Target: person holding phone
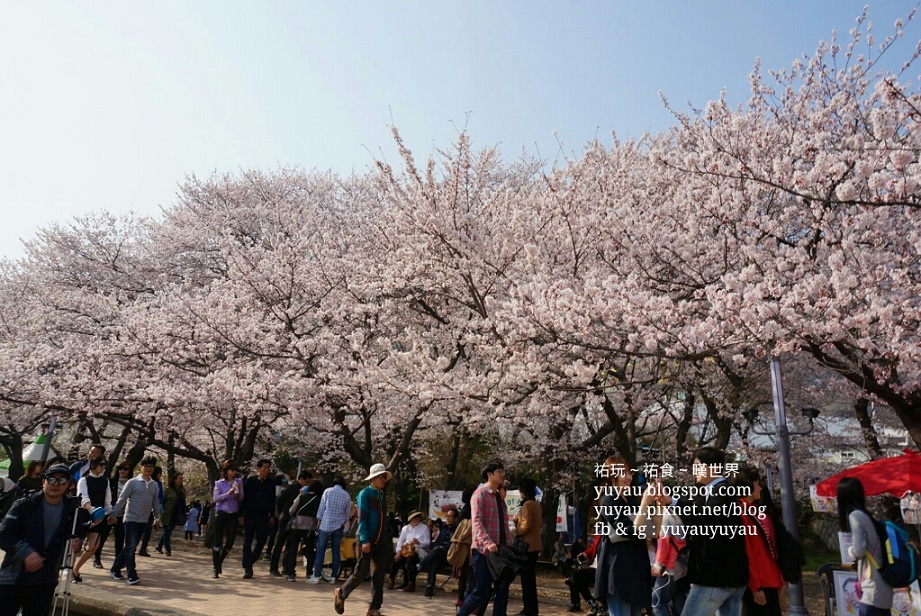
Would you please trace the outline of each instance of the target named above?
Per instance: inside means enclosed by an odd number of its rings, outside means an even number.
[[[213,518],[210,523],[214,525],[213,531],[212,560],[213,565],[212,578],[217,579],[221,575],[223,562],[233,547],[236,536],[241,502],[244,496],[242,479],[238,475],[238,468],[235,462],[227,459],[222,466],[222,478],[215,483],[213,490],[214,511]]]

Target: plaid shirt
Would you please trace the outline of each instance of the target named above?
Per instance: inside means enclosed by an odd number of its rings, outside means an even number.
[[[474,493],[471,499],[472,515],[472,549],[484,555],[490,546],[499,544],[500,535],[500,524],[505,524],[505,544],[511,544],[511,532],[508,527],[508,518],[506,505],[503,499],[496,500],[498,493],[487,484],[483,484]]]
[[[342,528],[348,520],[351,513],[351,500],[349,494],[338,485],[334,485],[324,491],[319,506],[316,517],[320,521],[319,530],[326,532],[331,532]]]

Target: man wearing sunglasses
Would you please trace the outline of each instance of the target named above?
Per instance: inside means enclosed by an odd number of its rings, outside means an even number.
[[[82,540],[71,538],[74,517],[80,498],[64,497],[72,481],[69,466],[55,463],[44,474],[43,489],[16,501],[0,525],[0,547],[5,553],[0,570],[0,604],[4,613],[15,614],[21,607],[23,616],[44,616],[49,613],[59,575],[59,570],[68,540],[72,541],[71,550],[78,550]],[[83,531],[78,525],[77,532]]]

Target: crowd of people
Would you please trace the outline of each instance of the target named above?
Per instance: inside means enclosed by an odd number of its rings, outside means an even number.
[[[115,535],[115,557],[108,574],[131,585],[140,583],[136,555],[146,556],[151,529],[162,528],[154,551],[171,556],[173,530],[182,525],[187,540],[203,536],[212,553],[211,577],[219,579],[242,526],[242,579],[252,579],[257,560],[268,559],[270,576],[296,581],[298,563],[302,563],[307,584],[332,583],[332,608],[340,615],[356,588],[371,579],[367,616],[380,616],[385,588],[413,592],[422,573],[426,596],[433,596],[439,570],[458,578],[457,615],[484,614],[491,602],[494,615],[506,616],[510,579],[520,577],[523,609],[518,616],[539,615],[536,570],[542,547],[542,515],[535,482],[527,476],[517,479],[522,508],[510,525],[506,501],[508,486],[502,462],[492,461],[482,469],[480,486],[464,490],[461,507],[447,509],[443,525],[418,511],[409,512],[396,537],[386,503],[386,486],[393,476],[381,463],[372,466],[354,503],[344,477],[336,476],[328,487],[305,470],[292,481],[273,475],[269,459],[258,460],[254,473],[244,480],[234,461],[225,462],[211,492],[213,508],[196,500],[188,502],[182,473],[169,473],[165,488],[155,458],[145,457],[135,478],[127,464],[120,464],[114,477],[106,478],[104,448],[95,445],[84,459],[72,465],[50,464],[47,469],[30,465],[22,483],[35,489],[14,503],[0,526],[0,547],[6,554],[0,570],[0,605],[29,614],[47,614],[67,541],[74,551],[71,580],[82,584],[81,568],[88,562],[101,569],[100,551],[110,533]],[[707,446],[694,453],[697,489],[684,501],[655,482],[639,487],[628,462],[617,456],[607,458],[597,491],[597,523],[590,543],[577,539],[568,554],[560,538],[554,556],[567,574],[572,612],[581,611],[584,600],[591,614],[666,616],[780,616],[784,578],[778,555],[782,523],[763,490],[757,469],[745,466],[727,478],[725,453]],[[860,616],[879,616],[890,609],[894,592],[869,563],[883,556],[858,479],[843,479],[838,487],[840,525],[854,537],[850,552],[861,580]],[[345,551],[352,570],[345,576],[341,554]]]

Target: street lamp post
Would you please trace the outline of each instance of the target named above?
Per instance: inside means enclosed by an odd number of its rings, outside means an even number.
[[[775,431],[762,431],[754,428],[754,422],[758,415],[758,410],[753,408],[742,413],[749,422],[753,433],[759,435],[773,435],[776,439],[781,490],[781,500],[784,526],[799,540],[800,539],[796,517],[792,470],[791,466],[790,435],[805,435],[811,433],[814,427],[813,421],[820,412],[813,408],[803,408],[802,412],[809,422],[808,430],[796,431],[788,428],[784,402],[780,363],[779,359],[773,358],[770,363],[775,423]],[[802,583],[789,583],[789,605],[788,614],[796,616],[809,616],[805,605]]]

